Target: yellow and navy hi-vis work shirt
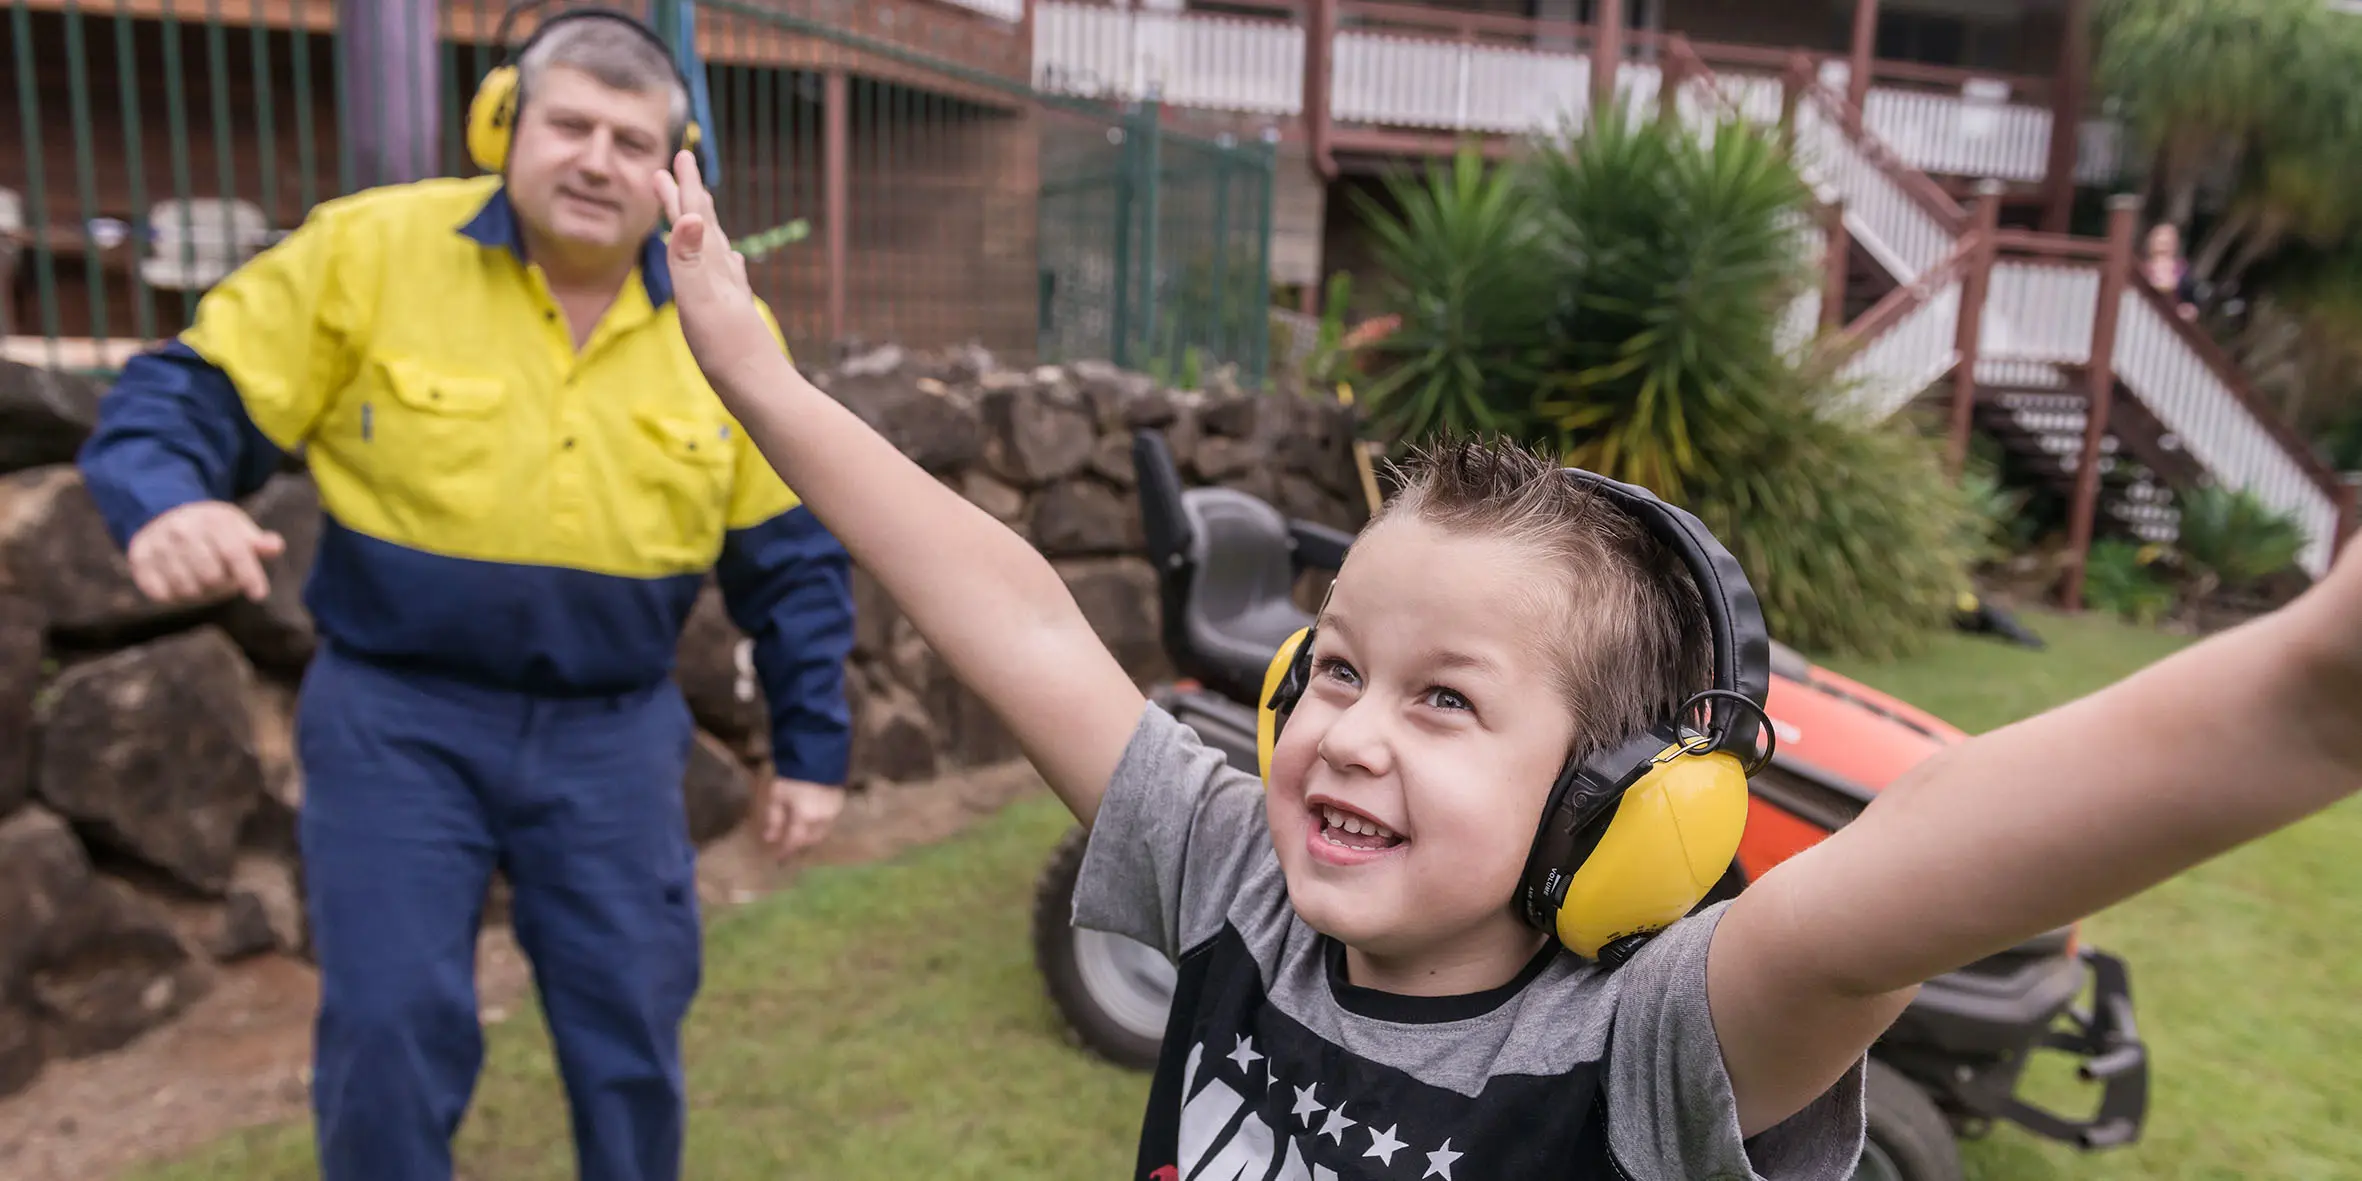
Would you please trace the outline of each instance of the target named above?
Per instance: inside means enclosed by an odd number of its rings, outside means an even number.
[[[495,176],[375,189],[318,206],[298,229],[209,290],[180,338],[125,365],[79,462],[118,545],[161,512],[193,501],[247,496],[299,447],[318,486],[327,521],[304,598],[325,640],[364,658],[551,696],[604,694],[650,685],[669,675],[683,625],[706,573],[716,573],[734,621],[753,638],[756,668],[771,708],[777,773],[819,782],[845,781],[850,740],[842,667],[852,643],[849,560],[741,432],[703,378],[680,332],[662,245],[652,237],[634,274],[580,351],[539,269],[526,263],[514,210]]]

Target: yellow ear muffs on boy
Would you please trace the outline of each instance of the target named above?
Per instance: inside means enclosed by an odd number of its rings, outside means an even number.
[[[1749,777],[1768,762],[1775,739],[1763,709],[1769,686],[1769,640],[1758,601],[1738,562],[1695,517],[1640,488],[1576,469],[1564,469],[1566,478],[1585,484],[1639,520],[1681,560],[1701,592],[1714,648],[1713,685],[1623,744],[1568,763],[1552,787],[1515,901],[1526,920],[1578,954],[1613,967],[1629,959],[1650,937],[1684,917],[1707,895],[1735,857],[1746,819]],[[1285,642],[1267,670],[1258,717],[1258,766],[1267,783],[1278,735],[1309,682],[1315,628],[1305,628]],[[1702,705],[1707,712],[1702,731],[1685,724]]]
[[[638,19],[620,10],[595,7],[570,8],[545,20],[513,55],[505,52],[515,20],[525,12],[546,6],[554,0],[528,0],[505,10],[495,33],[495,45],[502,48],[503,60],[485,75],[471,100],[466,122],[466,142],[471,159],[484,173],[503,173],[516,122],[525,100],[519,68],[517,64],[540,38],[566,23],[587,19],[604,19],[619,22],[652,42],[664,55],[685,95],[694,91],[663,38]],[[667,159],[682,149],[700,151],[701,130],[693,117],[686,122],[681,140],[667,151]]]

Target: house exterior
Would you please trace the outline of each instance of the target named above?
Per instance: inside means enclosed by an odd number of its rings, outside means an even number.
[[[2050,478],[2073,505],[2068,600],[2078,596],[2081,558],[2095,532],[2113,529],[2159,540],[2174,535],[2173,491],[2206,480],[2254,490],[2312,537],[2301,564],[2320,574],[2355,524],[2355,490],[2282,423],[2217,346],[2131,271],[2137,209],[2108,195],[2122,169],[2115,128],[2093,109],[2089,0],[1831,0],[1777,5],[1691,0],[1034,0],[1033,80],[1043,90],[1165,103],[1176,123],[1274,135],[1282,144],[1271,280],[1309,312],[1328,273],[1369,270],[1366,241],[1346,193],[1376,174],[1478,142],[1497,154],[1611,102],[1680,106],[1686,118],[1730,114],[1791,129],[1808,178],[1825,204],[1818,247],[1827,281],[1797,308],[1796,324],[1826,326],[1872,414],[1930,401],[1950,418],[1955,457],[1980,427]]]
[[[722,160],[719,195],[738,232],[785,240],[750,268],[798,352],[808,356],[859,338],[933,347],[975,340],[1014,360],[1096,355],[1189,373],[1202,353],[1259,374],[1268,301],[1312,310],[1326,274],[1369,269],[1367,240],[1347,194],[1385,172],[1478,142],[1497,153],[1610,101],[1785,124],[1825,209],[1813,242],[1828,280],[1795,311],[1799,328],[1823,325],[1874,413],[1930,400],[1948,411],[1960,449],[1976,425],[2032,460],[2074,501],[2080,547],[2097,530],[2171,537],[2173,490],[2209,480],[2255,489],[2312,537],[2303,564],[2318,574],[2352,528],[2354,489],[2294,437],[2208,339],[2130,275],[2131,212],[2107,207],[2121,164],[2114,130],[2092,102],[2088,0],[1286,0],[645,0],[665,27],[692,11]],[[352,44],[335,0],[19,0],[27,79],[0,97],[0,119],[26,130],[21,149],[0,149],[0,352],[22,360],[100,370],[180,327],[211,278],[361,179],[340,127],[369,126],[367,89],[337,82],[337,47]],[[490,0],[415,0],[435,47],[433,129],[438,170],[465,173],[459,125],[501,12]],[[174,264],[160,204],[211,201],[218,230]]]
[[[476,81],[498,60],[493,40],[506,0],[416,0],[415,23],[345,30],[338,0],[22,0],[6,57],[28,85],[0,92],[0,123],[24,133],[0,150],[0,331],[11,359],[102,370],[185,325],[198,295],[230,265],[298,224],[313,204],[381,181],[472,173],[463,148],[465,110]],[[855,336],[932,346],[979,338],[1016,349],[1031,347],[1037,142],[1045,130],[1027,80],[1030,58],[1021,0],[768,0],[758,9],[701,9],[695,25],[734,230],[779,229],[801,221],[809,235],[765,258],[757,275],[799,352]],[[664,24],[687,0],[627,0],[621,6]]]
[[[2087,0],[1832,0],[1775,6],[1727,0],[1274,0],[1035,0],[1032,78],[1047,91],[1127,99],[1159,97],[1180,125],[1278,130],[1284,159],[1273,280],[1310,304],[1326,270],[1356,269],[1354,234],[1326,234],[1329,215],[1351,217],[1342,191],[1403,161],[1445,154],[1471,133],[1500,142],[1585,113],[1608,76],[1622,95],[1650,86],[1667,44],[1677,35],[1721,75],[1775,80],[1801,52],[1822,80],[1849,96],[1875,135],[1957,197],[1988,177],[2004,181],[2005,219],[2065,231],[2083,191],[2087,226],[2098,228],[2096,191],[2115,177],[2113,128],[2089,112]],[[2053,126],[2073,129],[2054,142]]]

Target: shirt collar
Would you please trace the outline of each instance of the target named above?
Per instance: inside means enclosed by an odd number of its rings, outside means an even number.
[[[516,212],[503,187],[496,187],[487,201],[460,230],[461,234],[487,247],[508,249],[521,261],[525,259],[524,246]],[[673,293],[664,239],[652,233],[640,248],[639,269],[651,306],[660,310],[670,301]]]

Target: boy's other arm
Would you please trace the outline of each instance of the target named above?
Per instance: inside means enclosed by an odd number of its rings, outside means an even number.
[[[1030,544],[915,464],[852,412],[804,380],[773,340],[735,258],[713,222],[712,203],[684,155],[678,187],[664,192],[674,230],[669,255],[684,330],[710,382],[756,446],[818,520],[882,586],[955,674],[1007,724],[1032,762],[1079,820],[1087,826],[1146,706],[1146,700],[1090,626],[1060,576]]]
[[[2324,581],[2281,611],[2193,645],[2104,690],[1942,752],[1909,772],[1845,829],[1767,874],[1729,906],[1708,957],[1710,1007],[1748,1134],[1773,1125],[1833,1083],[1905,1005],[1916,984],[2098,911],[2216,855],[2295,822],[2362,788],[2362,554],[2348,553]]]

